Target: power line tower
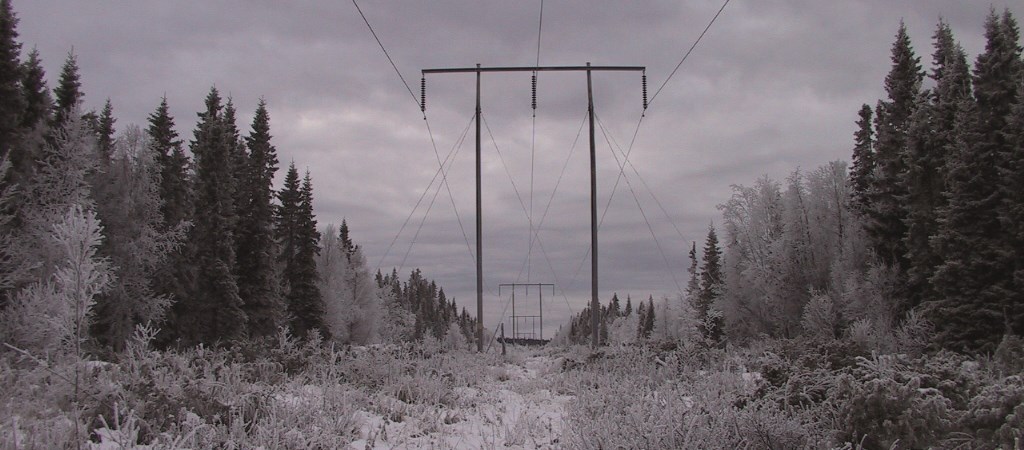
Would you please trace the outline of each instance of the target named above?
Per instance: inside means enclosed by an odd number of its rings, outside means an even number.
[[[543,293],[545,287],[550,287],[552,295],[554,295],[554,284],[548,283],[501,283],[499,287],[498,295],[501,296],[501,291],[503,287],[511,287],[511,294],[512,316],[511,315],[512,331],[512,339],[524,338],[532,340],[538,339],[543,341]],[[516,315],[516,302],[515,297],[517,288],[524,287],[528,298],[530,287],[536,287],[538,292],[538,315]],[[520,331],[520,322],[529,322],[531,326],[530,331],[526,332]],[[535,321],[539,321],[539,336],[537,332],[538,329]]]
[[[475,111],[476,145],[476,275],[477,301],[477,346],[479,352],[483,352],[483,276],[481,182],[481,73],[500,72],[530,72],[535,73],[549,71],[556,72],[585,71],[587,83],[591,184],[591,257],[592,261],[591,304],[591,311],[599,311],[598,288],[598,252],[595,128],[592,77],[592,71],[642,71],[643,99],[644,110],[647,106],[647,100],[645,66],[592,66],[589,62],[584,66],[543,66],[521,67],[483,67],[479,64],[474,67],[427,69],[422,70],[421,89],[421,109],[425,110],[425,82],[427,74],[458,73],[476,73],[476,107]],[[598,348],[598,314],[592,314],[592,348]]]

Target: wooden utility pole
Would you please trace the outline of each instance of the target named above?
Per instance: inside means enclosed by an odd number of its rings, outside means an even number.
[[[483,258],[482,235],[482,195],[481,172],[481,81],[480,64],[477,63],[476,86],[475,128],[476,133],[475,140],[475,151],[476,159],[475,164],[476,186],[476,272],[477,308],[477,342],[478,352],[483,352],[483,285]]]
[[[645,66],[593,66],[588,61],[585,66],[543,66],[521,67],[483,67],[479,64],[474,67],[427,69],[422,70],[423,80],[420,87],[425,90],[425,76],[429,74],[452,73],[476,73],[476,238],[477,250],[476,254],[477,284],[477,345],[479,353],[483,351],[483,298],[481,180],[481,74],[485,72],[528,72],[557,71],[586,71],[587,78],[591,181],[591,255],[592,259],[591,308],[593,333],[592,340],[592,348],[598,347],[598,313],[600,309],[598,298],[598,269],[596,163],[594,111],[592,81],[592,71],[636,71],[645,72]],[[421,91],[421,108],[425,108],[425,93]],[[646,84],[644,84],[644,106],[646,109]]]

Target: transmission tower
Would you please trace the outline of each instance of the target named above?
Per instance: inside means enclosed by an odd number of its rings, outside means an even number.
[[[482,67],[479,63],[475,67],[422,69],[421,88],[421,110],[425,111],[426,105],[426,75],[431,74],[456,73],[476,73],[476,107],[475,111],[476,131],[476,275],[477,301],[477,346],[479,352],[483,352],[483,280],[481,182],[481,79],[482,73],[499,72],[530,72],[534,73],[548,71],[558,72],[585,71],[587,83],[591,183],[591,250],[592,268],[591,289],[592,347],[596,349],[598,345],[598,315],[594,312],[599,311],[598,286],[598,250],[595,128],[592,77],[592,71],[642,71],[643,102],[644,110],[647,106],[647,100],[645,66],[592,66],[589,62],[584,66],[543,66],[521,67]],[[532,104],[536,104],[536,90]]]

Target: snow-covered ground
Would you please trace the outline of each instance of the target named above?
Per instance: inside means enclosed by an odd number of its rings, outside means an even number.
[[[419,408],[407,408],[410,413],[400,417],[386,417],[373,410],[360,410],[356,414],[359,425],[359,439],[348,445],[349,449],[402,448],[557,448],[562,434],[564,409],[573,396],[557,394],[550,389],[551,378],[558,376],[560,359],[544,355],[527,355],[491,368],[478,386],[455,388],[455,398],[446,405],[423,405]],[[393,396],[379,393],[372,399],[375,404],[392,404],[377,410],[394,411],[394,402],[402,402]]]

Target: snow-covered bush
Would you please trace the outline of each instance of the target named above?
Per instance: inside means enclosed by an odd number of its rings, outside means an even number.
[[[324,296],[325,310],[325,321],[333,339],[340,343],[367,344],[379,341],[382,312],[382,294],[370,274],[364,257],[360,248],[354,245],[348,240],[347,229],[344,225],[341,234],[330,224],[321,235],[321,251],[317,259],[320,289]]]
[[[953,427],[953,403],[938,389],[925,385],[925,377],[903,357],[892,355],[883,355],[870,358],[861,358],[859,366],[849,375],[842,376],[832,394],[833,400],[840,402],[838,422],[842,439],[848,442],[862,442],[866,448],[889,448],[898,441],[900,445],[909,448],[924,448],[938,446]]]
[[[837,310],[831,297],[825,293],[815,293],[804,308],[802,316],[801,325],[806,335],[819,339],[830,340],[836,338],[840,328],[839,315]]]
[[[972,436],[971,448],[1017,448],[1024,439],[1024,378],[1020,375],[1011,375],[981,389],[979,393],[970,400],[967,411],[962,420],[962,428]]]
[[[97,295],[107,287],[110,280],[110,270],[106,261],[96,256],[96,250],[102,239],[100,223],[93,212],[74,204],[50,230],[49,245],[59,250],[59,262],[50,278],[34,283],[17,294],[12,304],[0,314],[0,331],[3,341],[39,357],[55,352],[80,354],[78,350],[87,333],[91,311]]]

